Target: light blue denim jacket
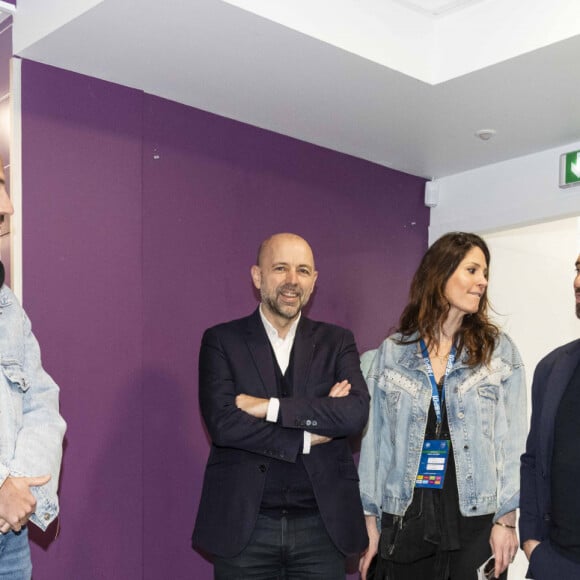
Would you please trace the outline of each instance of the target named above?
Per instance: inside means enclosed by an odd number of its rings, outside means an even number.
[[[524,447],[527,428],[526,389],[523,364],[515,346],[509,337],[501,333],[489,366],[467,367],[465,351],[456,361],[445,383],[445,401],[456,467],[460,511],[465,517],[494,513],[494,520],[519,506],[519,459]],[[377,351],[365,375],[372,399],[369,420],[362,442],[359,469],[362,502],[366,513],[378,516],[383,512],[401,516],[411,504],[416,474],[418,470],[431,399],[431,385],[417,344],[400,345],[395,341],[397,334],[385,340]]]
[[[37,501],[36,512],[30,520],[44,530],[58,514],[57,490],[62,452],[62,443],[66,425],[59,413],[59,387],[42,368],[39,345],[31,331],[30,321],[11,290],[5,286],[0,289],[0,362],[2,371],[0,377],[0,485],[9,476],[39,476],[50,474],[52,479],[43,486],[30,488]]]

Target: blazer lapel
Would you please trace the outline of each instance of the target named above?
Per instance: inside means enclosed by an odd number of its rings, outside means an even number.
[[[271,347],[257,309],[248,319],[248,323],[246,339],[248,347],[263,384],[267,397],[278,397],[277,384],[273,357]]]
[[[299,322],[293,347],[293,382],[295,395],[303,395],[307,394],[306,387],[311,366],[316,346],[314,339],[314,330],[311,321],[302,316]]]

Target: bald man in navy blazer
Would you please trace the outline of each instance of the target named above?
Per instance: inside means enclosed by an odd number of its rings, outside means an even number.
[[[540,362],[535,371],[532,389],[532,419],[525,452],[522,456],[520,496],[520,540],[530,564],[526,577],[538,580],[575,580],[580,578],[580,439],[580,340],[576,340],[553,351]],[[576,314],[580,319],[580,256],[577,257],[574,285],[576,300]]]
[[[194,546],[214,555],[215,578],[219,580],[238,578],[284,578],[333,580],[345,577],[345,556],[361,553],[368,543],[358,487],[358,478],[347,437],[362,432],[368,417],[369,395],[360,370],[358,354],[352,332],[333,325],[309,320],[301,313],[314,288],[317,277],[311,248],[303,238],[293,234],[276,234],[261,243],[257,263],[251,269],[252,281],[261,294],[260,306],[252,315],[207,329],[202,340],[199,371],[200,407],[212,442],[205,474],[202,495],[192,540]]]

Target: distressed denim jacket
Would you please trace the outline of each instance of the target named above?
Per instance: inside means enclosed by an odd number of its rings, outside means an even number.
[[[62,452],[62,443],[66,425],[59,413],[59,387],[42,368],[39,345],[31,331],[30,321],[10,289],[4,285],[0,290],[0,362],[1,366],[0,385],[0,485],[9,476],[39,476],[50,474],[52,478],[46,485],[30,488],[37,501],[36,513],[32,515],[31,521],[44,530],[58,514],[57,490]]]
[[[467,366],[465,351],[456,361],[445,383],[445,402],[456,467],[460,511],[465,517],[494,513],[494,520],[519,506],[519,459],[524,447],[527,428],[526,389],[523,364],[515,346],[509,337],[501,333],[489,365]],[[359,469],[362,502],[366,513],[380,516],[381,512],[402,516],[412,501],[415,480],[418,470],[432,394],[431,385],[417,343],[405,345],[397,344],[395,335],[383,341],[369,366],[366,378],[372,399],[369,420],[362,442]]]

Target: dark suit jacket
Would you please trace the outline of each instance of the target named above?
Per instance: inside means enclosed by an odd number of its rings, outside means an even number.
[[[369,405],[368,391],[360,370],[358,354],[352,333],[342,328],[301,317],[294,342],[294,397],[280,399],[280,412],[277,424],[255,418],[235,407],[235,396],[242,393],[265,398],[278,397],[273,354],[258,311],[250,316],[208,329],[202,339],[199,368],[199,393],[201,410],[211,439],[211,448],[204,479],[203,490],[192,540],[194,546],[224,557],[235,556],[247,545],[258,515],[268,468],[272,461],[295,462],[302,450],[304,430],[332,437],[331,442],[312,447],[310,454],[303,455],[303,461],[312,484],[320,513],[329,534],[339,550],[346,554],[358,553],[366,548],[367,537],[358,485],[358,477],[347,438],[362,431],[367,421]],[[350,395],[340,398],[328,398],[329,390],[337,381],[348,379],[352,386]]]
[[[564,392],[580,360],[580,340],[576,340],[555,350],[545,357],[538,365],[535,372],[532,389],[532,419],[525,452],[521,457],[520,521],[520,540],[522,544],[528,539],[545,540],[549,535],[551,512],[551,470],[555,417]]]

